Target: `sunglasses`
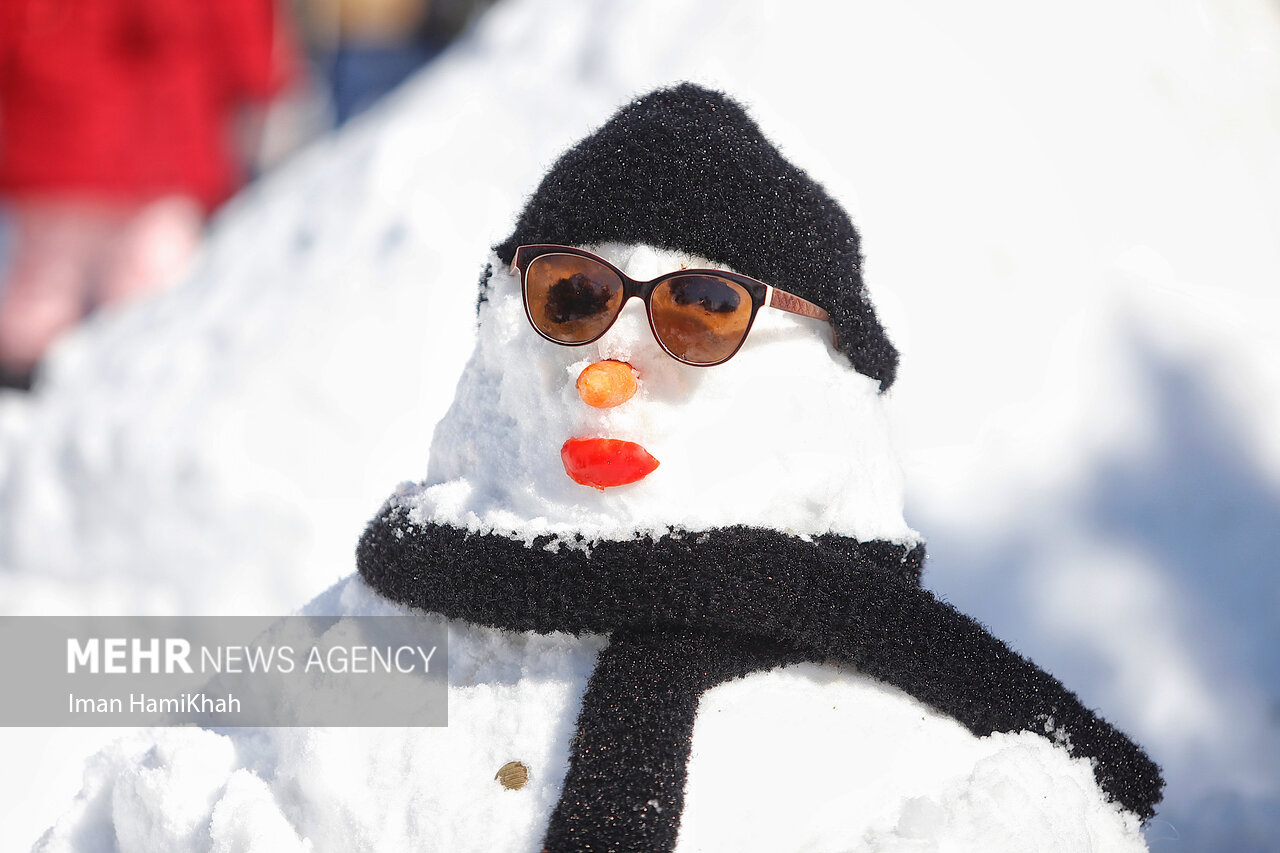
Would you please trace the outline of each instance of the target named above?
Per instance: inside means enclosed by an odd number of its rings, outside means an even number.
[[[644,302],[653,336],[666,353],[678,361],[693,366],[712,366],[726,362],[741,348],[760,308],[768,307],[829,322],[828,312],[813,303],[744,275],[713,269],[682,269],[645,282],[636,281],[599,256],[577,248],[555,245],[527,245],[517,248],[510,272],[521,274],[524,305],[529,322],[540,335],[551,342],[569,346],[587,345],[601,338],[616,321],[627,301],[636,296]]]

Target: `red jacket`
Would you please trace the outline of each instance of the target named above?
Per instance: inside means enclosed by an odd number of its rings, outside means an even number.
[[[134,200],[174,192],[195,196],[211,208],[231,194],[240,180],[231,151],[231,119],[240,102],[271,97],[287,80],[297,63],[281,28],[273,0],[0,0],[0,192],[11,195],[73,191]]]

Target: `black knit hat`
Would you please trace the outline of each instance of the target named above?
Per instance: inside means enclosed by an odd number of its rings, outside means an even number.
[[[845,211],[813,179],[784,159],[737,103],[717,92],[687,83],[640,96],[558,159],[521,213],[514,233],[494,249],[503,263],[509,263],[519,245],[538,243],[585,245],[607,242],[640,243],[698,255],[811,300],[829,311],[840,349],[856,370],[881,382],[882,391],[894,381],[898,355],[876,318],[862,284],[858,234]]]

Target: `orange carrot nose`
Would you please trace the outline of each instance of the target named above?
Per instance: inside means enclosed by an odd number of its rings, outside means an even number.
[[[579,395],[586,404],[596,408],[609,408],[617,406],[627,401],[636,393],[638,386],[634,369],[628,363],[612,360],[606,360],[591,364],[583,370],[577,380],[576,385]]]

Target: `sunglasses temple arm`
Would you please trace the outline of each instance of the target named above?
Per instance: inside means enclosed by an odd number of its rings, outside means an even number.
[[[798,296],[768,285],[768,290],[766,296],[765,305],[786,312],[830,322],[829,313],[822,308]]]

